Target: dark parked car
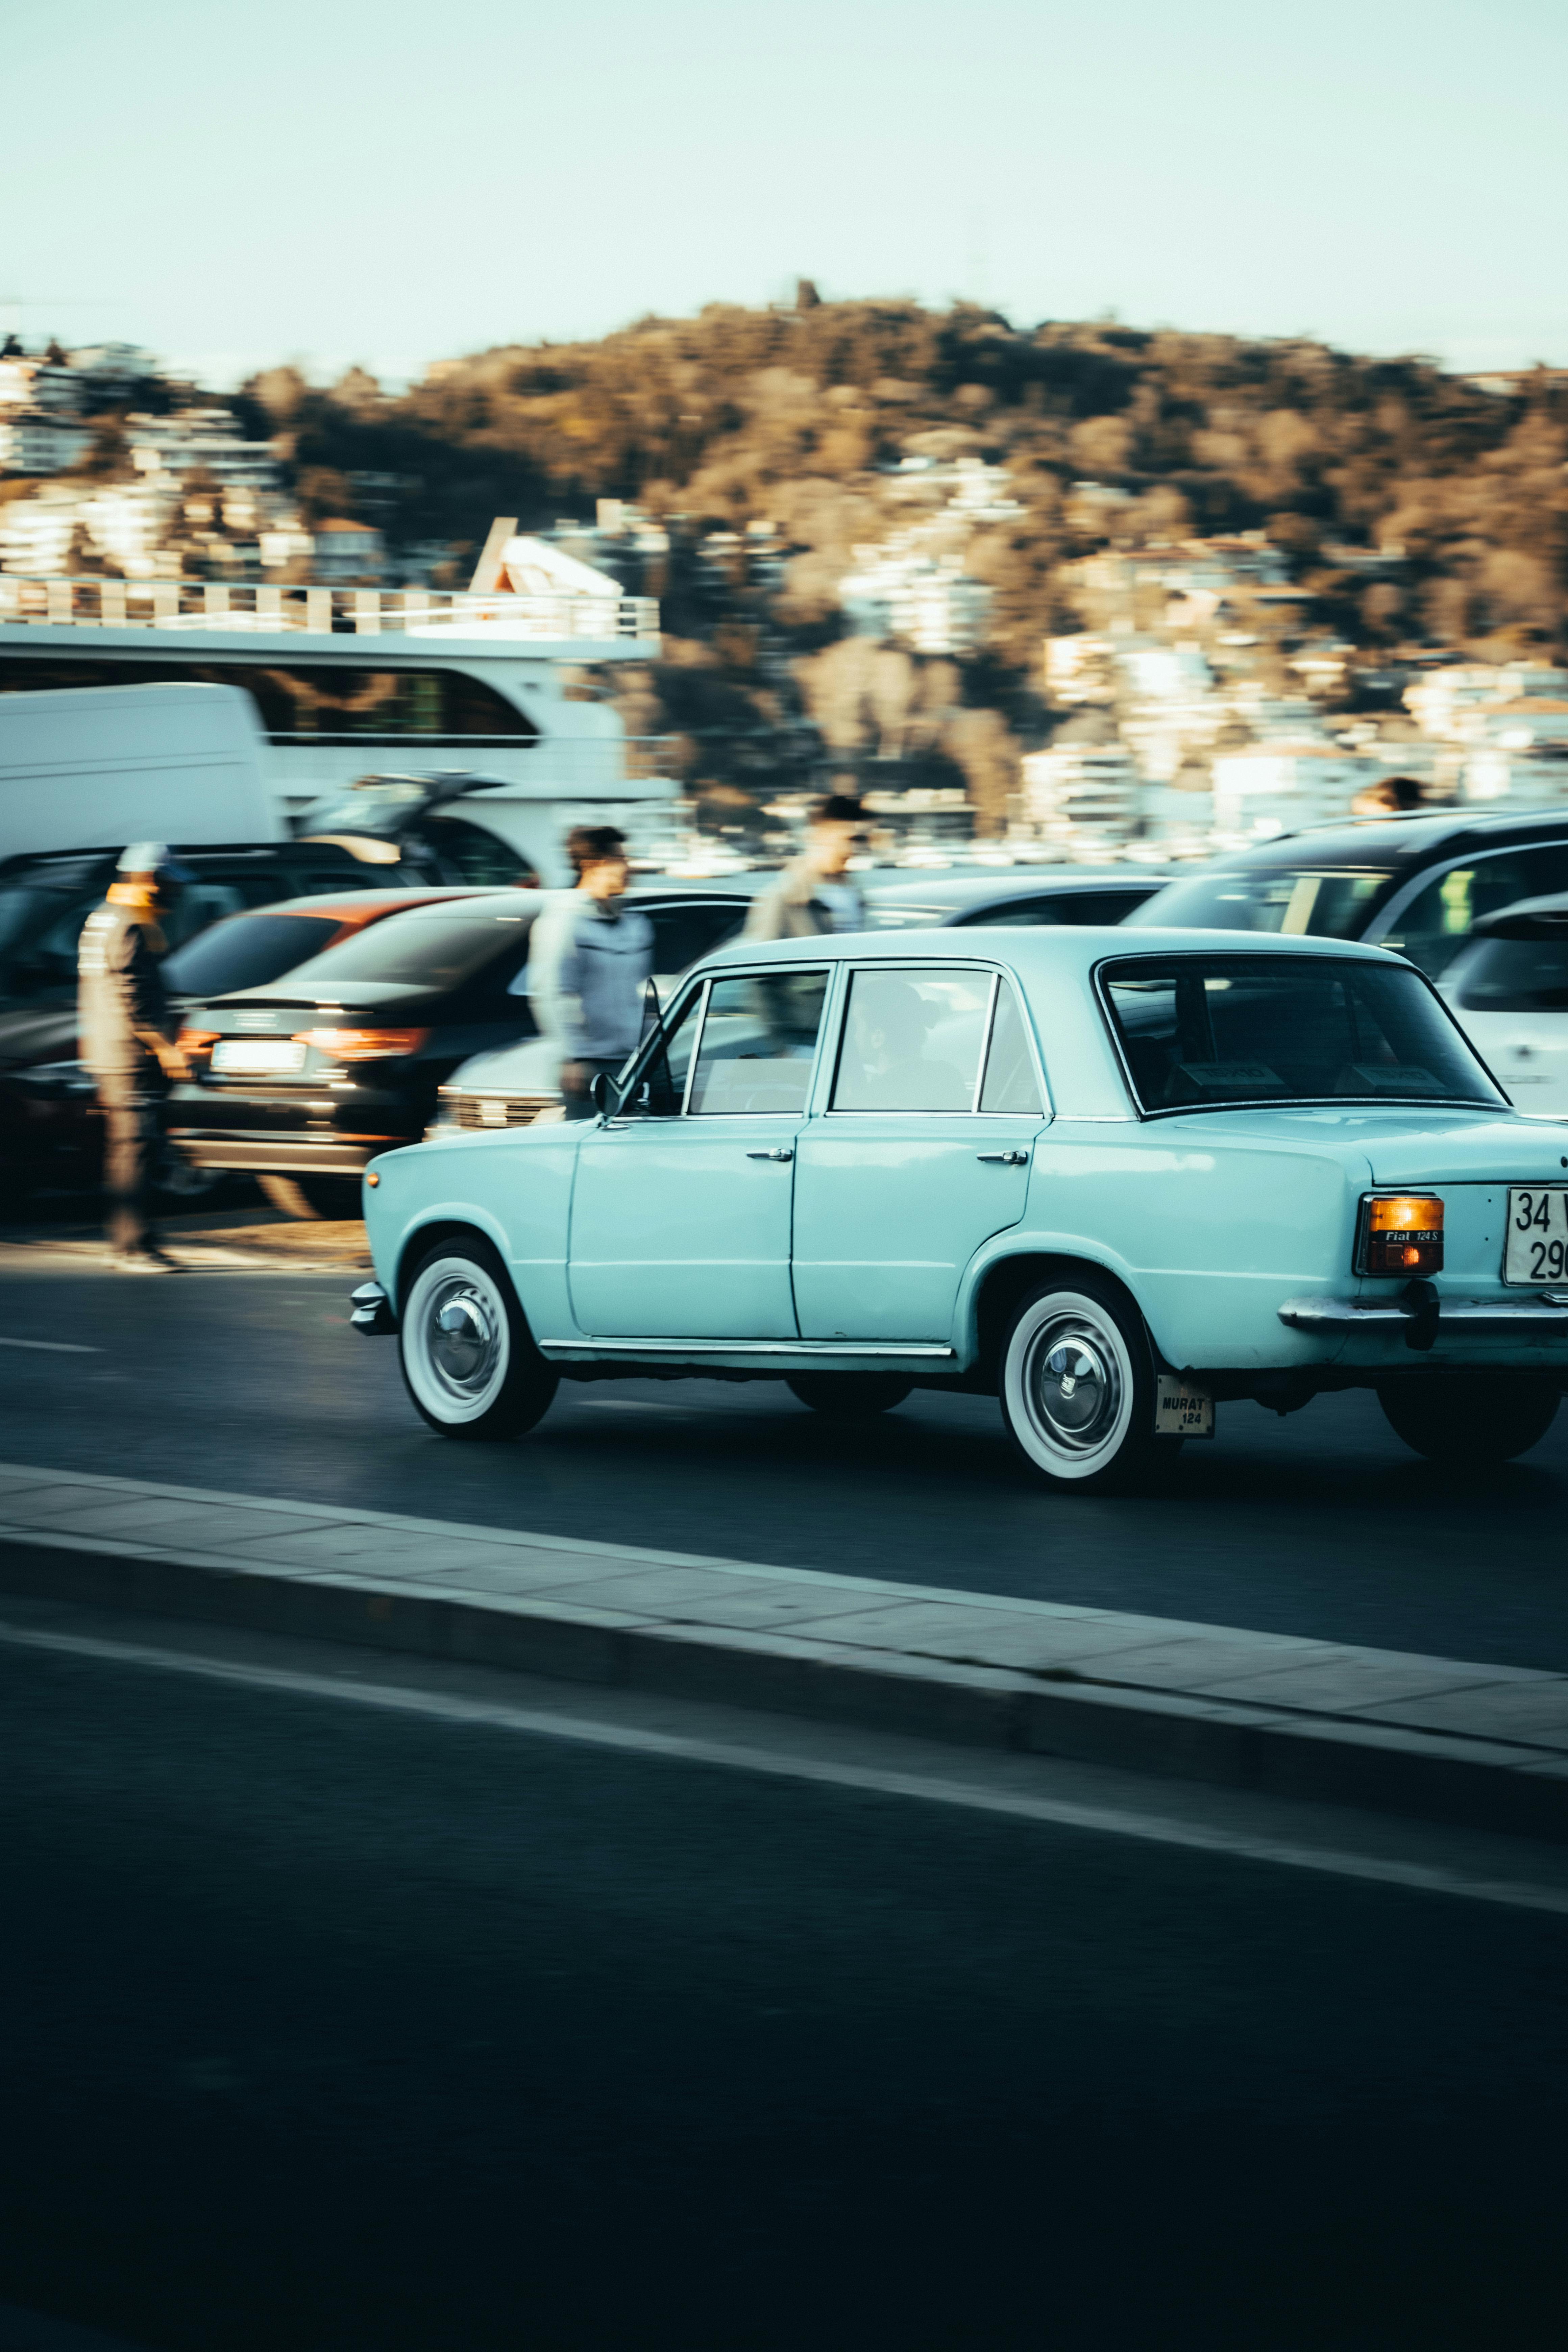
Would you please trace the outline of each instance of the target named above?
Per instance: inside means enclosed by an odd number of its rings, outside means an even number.
[[[96,1183],[101,1156],[94,1084],[77,1060],[77,957],[81,929],[114,877],[118,849],[30,854],[0,862],[0,1181],[14,1196],[47,1183],[71,1186]],[[195,878],[184,885],[166,924],[173,943],[190,940],[222,918],[275,902],[353,887],[364,880],[364,866],[338,845],[285,843],[180,849],[178,855]]]
[[[1036,868],[1011,872],[902,874],[895,880],[868,880],[864,892],[872,929],[965,926],[1116,925],[1164,887],[1165,875],[1122,867],[1098,872]]]
[[[514,890],[430,903],[378,924],[374,931],[316,956],[272,984],[250,986],[190,1010],[187,1048],[197,1075],[173,1097],[170,1135],[194,1166],[248,1171],[266,1180],[269,1197],[298,1213],[356,1214],[360,1171],[376,1154],[422,1139],[444,1080],[473,1056],[538,1036],[523,988],[531,924],[545,902],[542,894]],[[654,920],[657,966],[672,976],[740,929],[750,894],[675,886],[627,893]]]
[[[1519,901],[1568,890],[1568,811],[1494,816],[1468,807],[1340,824],[1295,834],[1221,858],[1169,886],[1128,918],[1130,924],[1324,936],[1362,940],[1399,951],[1437,979],[1468,941],[1477,919]]]

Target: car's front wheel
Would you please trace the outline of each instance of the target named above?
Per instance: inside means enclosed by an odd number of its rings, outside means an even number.
[[[417,1412],[439,1433],[458,1439],[490,1440],[512,1437],[536,1425],[553,1400],[560,1375],[538,1352],[500,1259],[488,1244],[477,1238],[440,1244],[418,1265],[409,1283],[399,1320],[400,1360],[406,1387]]]
[[[786,1385],[803,1404],[828,1419],[861,1420],[890,1410],[903,1402],[911,1392],[912,1383],[895,1375],[860,1372],[805,1373],[787,1379]]]
[[[1501,1463],[1526,1453],[1544,1437],[1556,1416],[1561,1394],[1552,1382],[1529,1377],[1479,1372],[1426,1375],[1384,1383],[1376,1393],[1389,1424],[1407,1445],[1427,1458],[1456,1467]]]
[[[1031,1466],[1050,1480],[1083,1492],[1129,1491],[1142,1485],[1180,1450],[1180,1439],[1154,1435],[1154,1360],[1141,1318],[1110,1287],[1086,1273],[1043,1285],[1025,1297],[1016,1309],[1002,1350],[999,1386],[1003,1417],[1014,1444]]]

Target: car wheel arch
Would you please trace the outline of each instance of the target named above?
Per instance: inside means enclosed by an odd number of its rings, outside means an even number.
[[[969,1316],[973,1349],[972,1362],[988,1378],[994,1378],[1013,1316],[1024,1297],[1047,1281],[1060,1281],[1066,1286],[1089,1275],[1100,1287],[1109,1286],[1148,1329],[1143,1306],[1122,1276],[1100,1260],[1068,1252],[1035,1248],[1020,1248],[993,1259],[980,1274],[970,1302]],[[1162,1360],[1157,1340],[1149,1333],[1157,1360]]]
[[[395,1273],[394,1304],[399,1312],[418,1265],[437,1248],[481,1242],[500,1255],[503,1265],[507,1263],[506,1253],[500,1237],[470,1221],[437,1218],[419,1226],[405,1237],[400,1248]]]

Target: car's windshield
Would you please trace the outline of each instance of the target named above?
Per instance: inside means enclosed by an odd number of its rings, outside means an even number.
[[[208,998],[266,984],[322,951],[342,926],[333,915],[260,914],[237,915],[216,924],[170,956],[163,968],[164,983],[172,994]]]
[[[1140,1106],[1147,1112],[1242,1103],[1344,1100],[1458,1100],[1495,1106],[1504,1100],[1423,977],[1407,966],[1330,958],[1195,954],[1125,959],[1101,967],[1100,979]]]
[[[521,917],[424,917],[410,913],[389,918],[301,965],[290,977],[317,990],[352,982],[423,984],[435,991],[455,988],[510,953],[520,964],[525,950],[528,923]]]
[[[1370,919],[1391,893],[1401,870],[1391,866],[1313,864],[1305,860],[1300,865],[1237,865],[1226,870],[1210,869],[1165,887],[1124,917],[1127,927],[1216,929],[1354,939],[1362,937]]]
[[[1453,1001],[1464,1011],[1507,1013],[1540,1011],[1568,1012],[1568,938],[1510,939],[1489,938],[1477,942],[1451,975]]]

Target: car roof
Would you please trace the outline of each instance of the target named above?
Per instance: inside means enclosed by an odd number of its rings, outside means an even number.
[[[347,926],[359,927],[385,914],[412,911],[431,904],[492,895],[471,887],[414,887],[321,892],[302,895],[240,910],[223,919],[233,924],[266,917],[302,915],[334,918]]]
[[[1404,959],[1383,948],[1319,936],[1151,928],[1133,930],[1113,926],[975,927],[873,931],[768,942],[737,940],[713,951],[694,970],[722,970],[725,966],[848,961],[1002,962],[1043,978],[1084,974],[1107,958],[1165,959],[1171,956],[1302,955],[1404,963]]]
[[[1297,866],[1325,861],[1416,867],[1471,846],[1501,848],[1517,840],[1521,845],[1538,841],[1568,840],[1568,808],[1493,815],[1469,806],[1355,821],[1346,821],[1280,835],[1185,869],[1169,877],[1177,881],[1245,867]]]
[[[1068,896],[1110,888],[1140,889],[1151,895],[1170,877],[1163,871],[1151,874],[1121,866],[1100,869],[1074,868],[1068,872],[1047,868],[956,875],[908,873],[898,881],[879,884],[864,894],[872,904],[943,907],[1004,902],[1022,897]]]

